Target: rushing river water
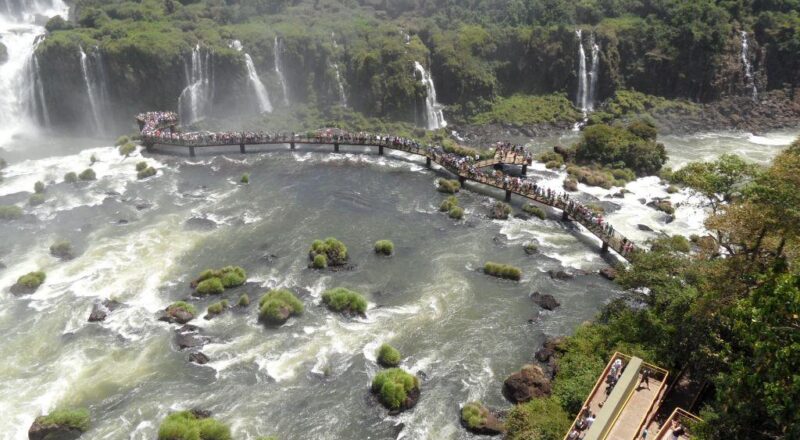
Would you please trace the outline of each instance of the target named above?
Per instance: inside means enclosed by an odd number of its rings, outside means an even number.
[[[173,410],[195,407],[208,409],[232,427],[236,438],[249,439],[273,433],[283,439],[471,439],[458,423],[459,404],[478,399],[492,406],[506,407],[500,392],[502,379],[528,361],[546,335],[568,334],[619,292],[595,272],[607,264],[598,253],[596,240],[557,218],[497,221],[487,219],[495,191],[465,191],[459,196],[468,215],[458,223],[437,212],[443,196],[435,191],[434,180],[442,172],[426,170],[419,160],[397,153],[381,157],[342,146],[342,154],[316,153],[313,148],[197,158],[156,153],[143,158],[159,170],[156,177],[137,182],[134,165],[143,159],[139,153],[126,159],[100,141],[44,139],[16,144],[0,153],[10,164],[0,185],[0,204],[24,205],[37,179],[48,183],[46,204],[33,208],[25,206],[25,218],[0,224],[0,259],[8,267],[0,270],[0,376],[0,413],[5,416],[3,439],[23,439],[34,417],[59,405],[78,405],[90,408],[94,424],[82,439],[154,439],[160,420]],[[257,323],[256,306],[227,312],[211,321],[193,320],[212,341],[201,350],[212,359],[206,366],[192,365],[174,343],[174,326],[156,320],[157,312],[172,302],[190,297],[189,280],[203,269],[236,264],[246,268],[250,284],[223,294],[232,302],[247,291],[254,303],[267,289],[280,286],[295,290],[306,305],[306,313],[275,330]],[[609,207],[611,223],[640,240],[649,237],[635,225],[644,224],[665,232],[701,230],[703,212],[686,192],[671,196],[682,203],[672,224],[637,199],[666,195],[663,185],[651,177],[628,185],[634,193],[621,200],[608,198],[609,191],[580,187]],[[664,137],[674,165],[733,151],[763,164],[799,133],[795,129],[756,137],[733,133],[712,133],[687,137]],[[415,409],[392,418],[367,392],[377,368],[374,353],[381,342],[390,342],[406,356],[402,366],[422,376],[422,398]],[[333,273],[307,270],[307,249],[314,239],[335,236],[348,245],[355,270]],[[321,291],[338,285],[364,292],[370,304],[366,319],[343,319],[319,306]],[[489,260],[513,264],[524,269],[522,283],[506,282],[484,276],[476,270]],[[16,297],[6,290],[22,274],[39,268],[48,272],[45,284],[33,295]],[[93,302],[112,297],[125,304],[100,324],[86,323]],[[77,250],[77,258],[63,263],[48,254],[50,243],[67,238]],[[94,154],[97,182],[63,184],[64,173],[85,170]],[[563,305],[552,312],[541,311],[527,296],[534,291],[553,294]],[[378,239],[393,239],[397,254],[389,259],[374,256],[371,245]],[[557,189],[564,175],[534,165],[531,173]],[[546,272],[565,269],[577,274],[571,281],[553,281]],[[527,257],[521,245],[535,241],[541,252]],[[236,183],[244,172],[250,173],[250,185]],[[202,312],[212,300],[193,300]]]

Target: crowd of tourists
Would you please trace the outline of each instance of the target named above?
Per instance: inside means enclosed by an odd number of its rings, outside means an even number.
[[[463,156],[459,154],[448,152],[440,145],[423,145],[419,141],[397,136],[373,134],[365,132],[350,133],[344,130],[331,128],[303,134],[291,133],[272,133],[263,131],[181,132],[174,129],[179,117],[173,112],[150,112],[138,115],[139,120],[143,121],[142,138],[145,143],[191,146],[285,143],[332,144],[382,146],[425,156],[462,177],[508,190],[563,210],[571,217],[598,235],[608,240],[614,239],[621,243],[614,248],[626,254],[634,250],[634,245],[623,237],[616,235],[613,227],[602,216],[565,193],[542,187],[529,178],[508,175],[501,171],[479,166],[480,156]],[[532,155],[523,146],[505,142],[499,142],[494,145],[495,159],[502,163],[527,164],[532,163]]]

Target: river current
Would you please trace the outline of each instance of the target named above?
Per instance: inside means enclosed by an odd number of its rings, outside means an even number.
[[[437,211],[443,196],[436,191],[435,178],[447,176],[442,170],[427,170],[419,159],[395,152],[382,156],[344,145],[339,155],[318,147],[274,147],[250,154],[201,155],[194,159],[166,152],[123,157],[107,142],[90,139],[37,139],[14,143],[0,152],[9,163],[0,186],[0,203],[24,206],[23,219],[0,222],[0,259],[7,267],[0,270],[0,378],[0,413],[6,417],[1,439],[24,439],[34,417],[62,405],[89,407],[93,426],[82,439],[154,439],[160,422],[172,410],[202,407],[232,426],[235,438],[253,439],[261,435],[276,435],[282,439],[472,439],[458,424],[459,405],[475,399],[496,407],[508,407],[500,392],[502,380],[529,360],[546,335],[567,335],[620,292],[596,272],[607,265],[594,238],[550,212],[548,219],[489,220],[488,212],[499,193],[472,185],[458,197],[466,210],[465,221],[453,221]],[[212,320],[193,320],[212,341],[202,349],[212,361],[204,367],[190,363],[174,343],[174,326],[156,320],[157,313],[173,301],[190,298],[189,281],[205,268],[239,264],[247,270],[249,284],[221,295],[234,303],[246,291],[254,302],[248,309],[229,311]],[[672,223],[640,201],[668,195],[656,177],[633,181],[624,200],[609,197],[614,192],[580,186],[584,198],[604,204],[615,227],[638,241],[655,235],[641,230],[640,224],[669,233],[702,233],[703,210],[686,191],[669,196],[680,206]],[[732,132],[663,137],[674,167],[732,151],[763,164],[800,133],[798,129],[755,136]],[[374,352],[382,342],[390,342],[405,356],[402,366],[422,377],[422,395],[416,409],[390,417],[367,391],[377,368]],[[258,324],[255,304],[261,293],[277,286],[294,290],[306,305],[305,313],[277,329]],[[313,239],[335,236],[348,245],[354,270],[321,273],[307,269],[307,251]],[[362,292],[370,302],[366,319],[344,319],[319,306],[322,291],[339,285]],[[13,296],[7,289],[21,274],[40,269],[47,272],[47,281],[31,296]],[[523,281],[516,283],[486,277],[477,270],[487,261],[509,263],[524,269]],[[101,323],[86,322],[93,303],[111,297],[124,304]],[[77,258],[63,262],[49,255],[48,246],[60,238],[72,241]],[[64,173],[86,169],[94,155],[97,182],[63,184]],[[542,311],[528,297],[534,291],[552,294],[562,305],[553,312]],[[564,175],[535,164],[530,174],[559,189]],[[25,204],[37,179],[47,183],[46,204],[32,208]],[[395,241],[396,255],[390,258],[375,257],[371,245],[380,238]],[[159,170],[157,176],[139,182],[134,166],[143,159]],[[552,280],[547,270],[572,272],[576,277],[566,281]],[[522,249],[525,243],[536,242],[540,252],[529,257]],[[192,300],[203,313],[216,298]],[[554,139],[533,141],[533,149],[548,149]],[[238,184],[241,174],[250,173],[250,185]]]

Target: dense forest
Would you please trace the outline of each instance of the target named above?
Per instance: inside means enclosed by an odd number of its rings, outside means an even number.
[[[597,70],[591,100],[600,103],[628,90],[643,94],[631,107],[641,106],[649,95],[706,104],[728,96],[751,96],[757,90],[761,100],[776,92],[791,99],[800,79],[800,6],[796,0],[746,1],[609,0],[395,1],[343,1],[325,0],[273,1],[77,0],[72,6],[69,20],[54,18],[46,25],[50,33],[36,51],[46,99],[56,125],[75,124],[86,116],[75,110],[88,105],[81,69],[81,50],[103,71],[98,81],[108,90],[109,111],[115,121],[128,121],[133,113],[154,108],[175,109],[180,92],[187,86],[193,48],[198,47],[209,64],[213,106],[207,116],[258,110],[250,94],[244,56],[230,45],[237,39],[251,58],[274,102],[325,109],[340,105],[344,93],[349,108],[369,116],[413,122],[428,91],[415,75],[414,61],[429,68],[449,121],[478,123],[497,119],[497,113],[523,113],[520,123],[573,121],[580,117],[572,106],[579,86],[579,50],[597,47]],[[532,114],[508,104],[508,99],[520,99],[529,95],[524,105],[542,110]],[[284,94],[274,66],[280,61],[288,87]]]

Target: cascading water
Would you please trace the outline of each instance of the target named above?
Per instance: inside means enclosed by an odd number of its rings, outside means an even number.
[[[594,103],[596,102],[599,64],[599,47],[595,41],[594,34],[592,34],[590,39],[591,43],[591,66],[589,74],[589,87],[587,105],[586,109],[590,112],[594,110]]]
[[[746,31],[741,31],[740,33],[742,42],[741,45],[741,58],[744,68],[746,84],[751,90],[753,100],[757,100],[758,93],[752,66],[750,61],[748,36]]]
[[[340,104],[344,107],[348,106],[347,98],[338,63],[331,62],[331,67],[333,68],[338,89],[340,100]],[[338,45],[335,39],[335,35],[332,33],[331,35],[332,39],[332,43],[335,51],[338,52]]]
[[[420,75],[420,80],[426,88],[427,94],[425,102],[425,106],[426,128],[429,130],[434,130],[446,127],[447,123],[443,115],[442,106],[437,102],[437,98],[434,83],[431,76],[420,63],[415,61],[414,67],[416,72]]]
[[[289,98],[288,89],[285,77],[283,73],[282,57],[281,57],[283,50],[283,45],[282,41],[276,36],[274,40],[274,47],[273,51],[274,59],[274,68],[277,75],[282,88],[284,104],[289,106]]]
[[[6,144],[19,132],[29,133],[34,131],[38,125],[49,125],[49,120],[42,82],[39,74],[38,61],[33,55],[37,45],[46,32],[44,28],[36,23],[41,21],[41,16],[50,17],[57,15],[67,16],[68,7],[60,0],[25,1],[17,2],[5,0],[4,7],[0,7],[0,39],[7,49],[8,60],[0,66],[0,145]]]
[[[578,74],[578,87],[576,99],[576,104],[585,114],[587,110],[586,105],[588,97],[587,92],[588,93],[586,63],[586,55],[583,47],[582,34],[582,30],[578,29],[576,33],[579,45],[578,46],[579,51],[578,52],[579,69]]]
[[[95,132],[102,132],[104,129],[103,116],[102,93],[98,84],[102,82],[92,78],[92,70],[89,64],[89,58],[81,46],[79,48],[80,62],[84,83],[89,101],[92,118],[93,127]]]
[[[271,113],[273,109],[267,90],[260,78],[258,74],[253,61],[251,57],[248,53],[244,53],[244,57],[249,81],[254,90],[260,113]],[[243,52],[243,46],[239,40],[233,40],[230,45],[230,47],[240,52]]]
[[[576,124],[574,128],[578,129],[585,124],[588,118],[588,114],[594,110],[594,103],[596,99],[599,67],[599,46],[597,45],[593,34],[590,35],[591,53],[591,63],[590,68],[587,72],[587,56],[583,44],[582,29],[577,29],[576,34],[578,41],[578,88],[576,96],[576,106],[580,108],[583,114],[583,122]]]
[[[191,124],[207,116],[210,112],[213,100],[213,82],[211,66],[211,56],[210,52],[201,50],[199,43],[193,50],[191,56],[191,67],[186,69],[187,85],[182,92],[179,98],[178,104],[181,120]]]

